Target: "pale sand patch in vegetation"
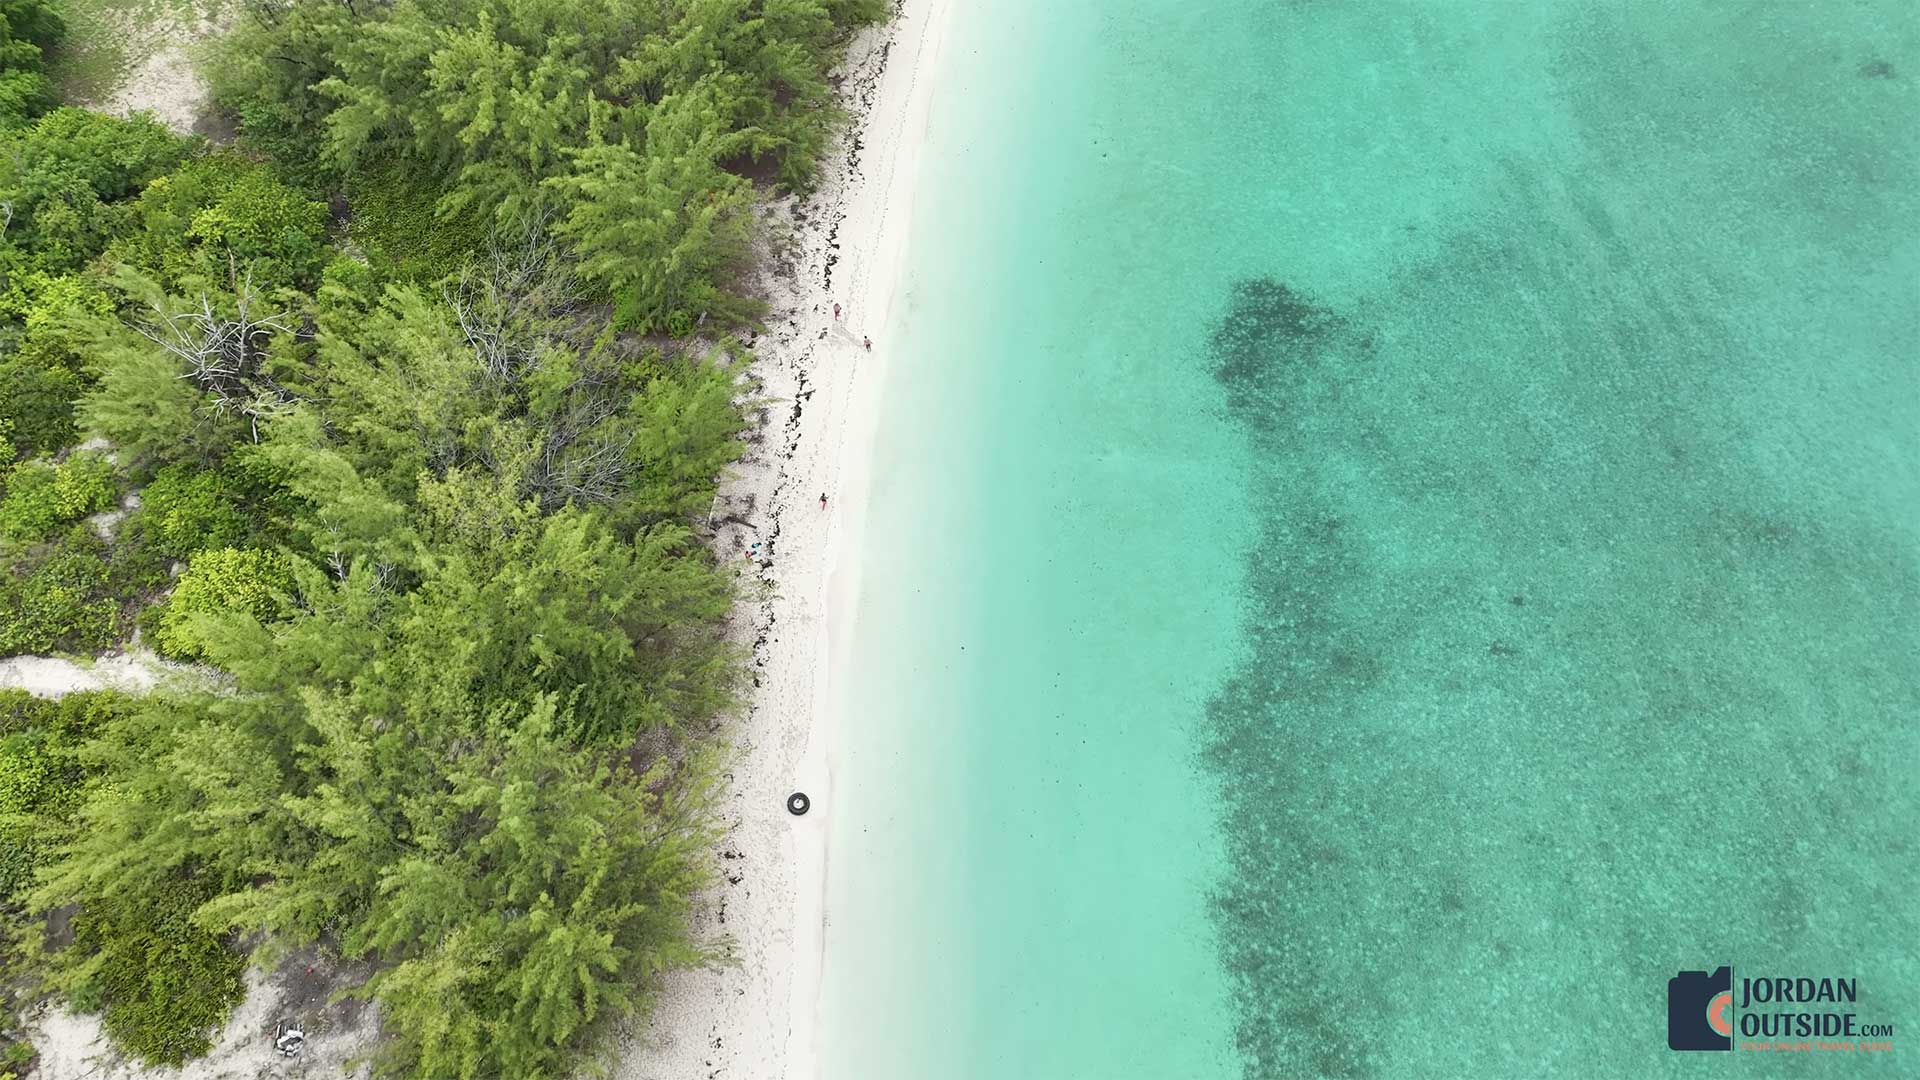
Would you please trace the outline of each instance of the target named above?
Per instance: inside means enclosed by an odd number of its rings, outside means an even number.
[[[98,1015],[78,1015],[50,1005],[31,1018],[31,1040],[42,1056],[33,1076],[37,1080],[148,1080],[266,1080],[284,1077],[316,1077],[363,1080],[371,1075],[370,1056],[378,1049],[378,1007],[354,1000],[328,1001],[336,992],[365,978],[365,966],[346,963],[313,950],[298,950],[269,971],[254,969],[247,974],[247,993],[208,1054],[177,1069],[145,1066],[117,1052],[105,1038]],[[307,1035],[299,1055],[289,1058],[274,1052],[274,1037],[290,1024]]]
[[[51,57],[49,68],[65,101],[122,117],[145,110],[176,131],[188,133],[198,130],[206,109],[208,89],[198,67],[202,44],[212,40],[229,25],[230,13],[225,5],[183,3],[170,0],[74,0],[65,12],[68,39]]]
[[[56,698],[72,692],[107,689],[136,693],[153,687],[172,665],[147,652],[129,654],[109,653],[84,662],[62,657],[25,655],[0,658],[0,688],[24,689],[38,697]]]

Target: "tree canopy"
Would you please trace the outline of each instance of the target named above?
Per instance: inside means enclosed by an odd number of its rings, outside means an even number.
[[[623,326],[685,334],[704,318],[731,325],[753,312],[730,288],[745,261],[752,176],[764,174],[791,188],[807,186],[838,115],[827,75],[850,28],[883,16],[884,0],[413,0],[357,6],[324,0],[294,0],[229,41],[217,93],[241,116],[248,136],[301,157],[318,173],[348,176],[398,160],[440,182],[433,212],[452,218],[477,210],[499,221],[552,212],[558,233],[579,248],[583,281],[615,303]]]
[[[202,1054],[242,992],[244,966],[308,945],[364,961],[385,1028],[383,1076],[556,1078],[574,1071],[609,1022],[645,1008],[662,971],[713,960],[717,946],[689,934],[688,907],[709,877],[719,759],[708,732],[739,690],[742,658],[724,633],[736,583],[699,532],[719,477],[742,450],[743,351],[724,331],[755,316],[734,282],[753,250],[753,201],[771,185],[805,186],[838,118],[827,74],[852,27],[883,14],[879,0],[398,0],[390,5],[298,0],[262,3],[220,48],[218,99],[241,123],[234,148],[57,104],[39,61],[63,27],[40,0],[0,0],[0,651],[93,653],[136,641],[204,672],[138,696],[78,694],[53,702],[0,692],[0,920],[13,944],[0,983],[98,1013],[117,1045],[156,1063]]]

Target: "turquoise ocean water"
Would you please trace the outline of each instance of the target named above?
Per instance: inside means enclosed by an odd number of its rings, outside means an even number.
[[[978,0],[953,16],[901,316],[877,338],[892,357],[840,736],[824,1032],[827,1077],[1017,1080],[1920,1075],[1920,725],[1920,9],[1898,2],[1715,4]],[[1737,974],[1857,978],[1860,1021],[1897,1025],[1892,1053],[1677,1054],[1666,1049],[1668,978],[1728,963]]]

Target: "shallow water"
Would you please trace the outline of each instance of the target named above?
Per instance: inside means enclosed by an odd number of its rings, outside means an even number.
[[[1920,920],[1920,728],[1920,16],[1908,5],[1423,4],[1110,2],[1022,5],[993,0],[958,13],[910,284],[881,442],[847,712],[830,901],[826,1075],[1008,1078],[1692,1076],[1719,1059],[1666,1049],[1666,981],[1681,969],[1858,978],[1861,1021],[1909,1024],[1920,981],[1910,939]],[[1731,1067],[1830,1076],[1913,1072],[1899,1042],[1891,1054],[1753,1055]]]

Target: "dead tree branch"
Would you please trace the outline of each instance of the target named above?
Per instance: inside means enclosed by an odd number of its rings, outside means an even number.
[[[180,376],[210,395],[216,409],[250,418],[258,441],[257,419],[269,405],[291,399],[262,369],[268,349],[275,335],[293,333],[288,311],[256,316],[252,311],[257,297],[249,275],[238,286],[234,315],[217,312],[208,294],[200,295],[200,310],[172,311],[157,303],[152,306],[154,318],[131,323],[136,332],[180,360],[186,369]]]

